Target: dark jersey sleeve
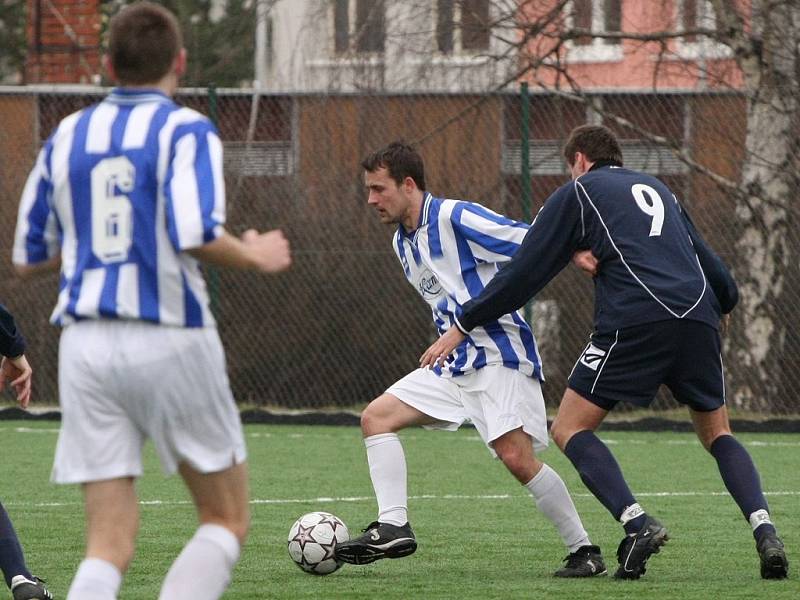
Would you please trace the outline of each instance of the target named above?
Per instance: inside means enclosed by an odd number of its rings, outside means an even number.
[[[23,354],[25,350],[25,342],[24,338],[17,328],[13,317],[1,303],[0,306],[0,355],[8,357],[15,358]]]
[[[708,245],[696,229],[690,217],[685,209],[681,206],[681,212],[686,222],[690,237],[705,275],[719,303],[723,314],[731,313],[738,301],[738,287],[729,270],[720,258]]]
[[[582,235],[582,225],[581,206],[572,185],[568,184],[555,192],[544,204],[512,259],[502,267],[478,296],[464,304],[461,314],[457,316],[457,325],[462,331],[466,332],[495,320],[504,315],[518,309],[537,293],[569,263],[576,249],[580,246]]]

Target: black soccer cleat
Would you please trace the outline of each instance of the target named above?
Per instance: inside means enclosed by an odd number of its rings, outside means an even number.
[[[364,528],[364,534],[358,537],[336,545],[334,553],[337,559],[347,563],[360,565],[369,563],[386,558],[400,558],[413,554],[417,547],[415,537],[409,523],[399,526],[376,521]]]
[[[761,577],[765,579],[782,579],[787,577],[788,573],[788,561],[786,557],[783,542],[773,533],[769,533],[762,536],[757,545],[757,549],[760,559],[760,565]]]
[[[598,576],[607,574],[607,570],[600,552],[600,548],[595,545],[586,545],[577,549],[575,552],[571,553],[563,559],[567,563],[553,574],[554,576],[565,578],[577,578]]]
[[[661,547],[666,543],[669,538],[667,530],[659,521],[646,515],[644,524],[637,533],[627,536],[621,541],[617,551],[619,566],[614,577],[620,579],[639,579],[646,572],[646,563],[650,556],[659,552]]]
[[[37,577],[35,577],[31,580],[21,575],[17,575],[12,578],[11,588],[13,600],[53,600],[53,596],[49,590],[44,586],[45,582]]]

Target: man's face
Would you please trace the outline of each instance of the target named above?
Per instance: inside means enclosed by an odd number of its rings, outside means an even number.
[[[391,177],[387,169],[382,167],[373,172],[365,171],[365,184],[368,190],[368,204],[374,207],[377,211],[381,222],[385,224],[394,224],[402,222],[409,210],[410,200],[404,192],[403,186],[396,183]]]

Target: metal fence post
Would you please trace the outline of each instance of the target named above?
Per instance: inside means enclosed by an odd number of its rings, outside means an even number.
[[[523,221],[530,223],[532,218],[532,191],[530,171],[530,148],[529,144],[530,130],[530,101],[528,83],[522,82],[520,88],[521,125],[520,136],[521,161],[520,170],[520,185]],[[523,313],[526,322],[531,323],[533,301],[526,303]]]

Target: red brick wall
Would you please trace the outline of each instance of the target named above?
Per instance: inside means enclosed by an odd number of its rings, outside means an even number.
[[[25,69],[25,83],[93,83],[100,72],[100,40],[101,18],[99,0],[27,0],[28,8],[27,30],[28,54]]]

